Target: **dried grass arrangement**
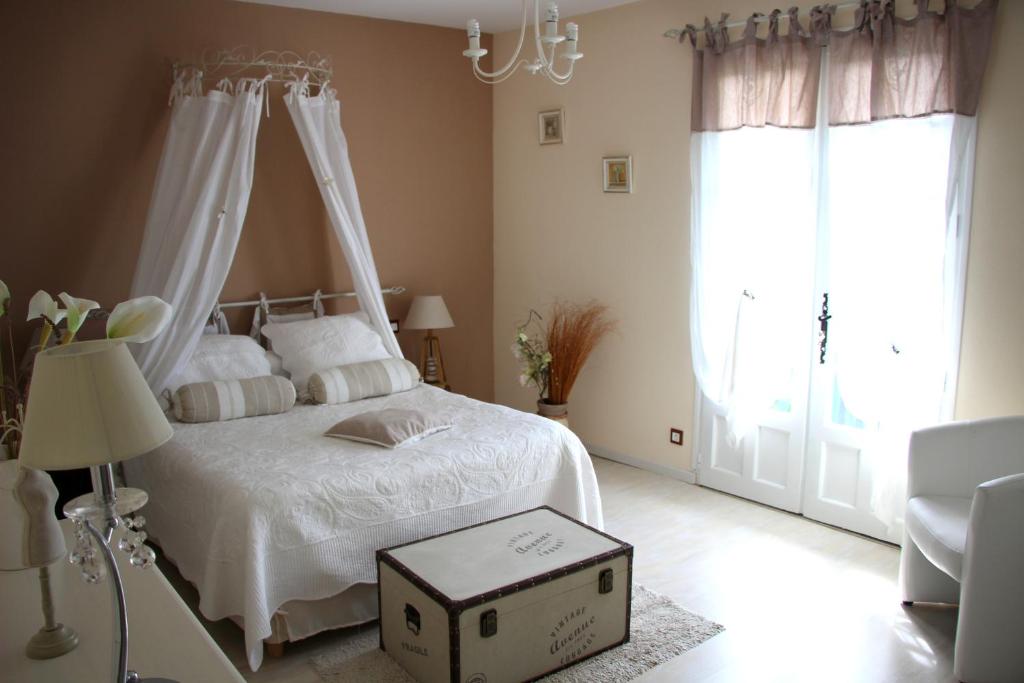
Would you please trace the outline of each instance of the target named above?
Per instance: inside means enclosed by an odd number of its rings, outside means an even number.
[[[608,307],[594,302],[586,304],[572,304],[556,301],[549,316],[547,328],[546,345],[551,357],[548,380],[546,403],[558,405],[567,403],[576,379],[592,352],[604,337],[615,329],[617,323],[607,317]]]

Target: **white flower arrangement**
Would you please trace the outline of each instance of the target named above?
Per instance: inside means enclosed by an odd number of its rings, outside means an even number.
[[[549,373],[552,357],[546,346],[544,337],[536,335],[530,336],[526,330],[533,321],[538,327],[541,316],[532,309],[527,320],[523,325],[517,327],[516,335],[512,350],[513,354],[521,365],[521,372],[519,376],[519,381],[522,386],[534,385],[538,389],[539,395],[539,400],[545,400],[548,391]]]

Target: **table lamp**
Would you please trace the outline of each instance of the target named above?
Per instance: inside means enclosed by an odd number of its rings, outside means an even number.
[[[54,515],[54,505],[58,496],[56,487],[45,472],[21,467],[16,459],[0,463],[0,571],[10,571],[38,568],[39,574],[44,625],[29,641],[25,650],[27,657],[34,659],[47,659],[60,656],[74,649],[78,644],[78,635],[72,628],[56,622],[50,582],[49,566],[64,556],[66,549],[63,533]]]
[[[441,295],[415,296],[403,325],[407,329],[428,331],[423,340],[420,371],[425,382],[448,389],[439,340],[433,333],[434,330],[454,327],[454,323]]]
[[[68,559],[80,567],[87,583],[98,583],[109,572],[120,631],[116,657],[117,683],[133,683],[143,680],[127,669],[127,620],[124,590],[110,545],[113,532],[122,525],[127,528],[117,547],[131,555],[130,564],[145,569],[155,561],[155,552],[144,544],[143,518],[125,518],[143,506],[149,497],[139,489],[115,488],[111,463],[115,463],[152,451],[170,439],[173,431],[124,342],[103,340],[82,342],[50,348],[36,355],[19,456],[24,467],[53,470],[91,467],[94,492],[67,502],[63,513],[75,522],[77,543]],[[148,678],[149,683],[167,680]]]

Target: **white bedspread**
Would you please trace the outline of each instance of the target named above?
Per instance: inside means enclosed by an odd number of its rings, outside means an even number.
[[[151,501],[144,511],[151,534],[200,592],[200,609],[207,618],[243,617],[249,664],[256,671],[262,662],[262,640],[271,634],[271,615],[288,600],[317,600],[335,595],[358,583],[376,583],[375,550],[546,504],[599,528],[603,525],[599,492],[591,461],[579,439],[564,427],[540,417],[423,386],[406,393],[334,406],[298,406],[285,414],[197,425],[175,424],[175,439],[159,450],[124,463],[128,484],[147,490]],[[454,428],[395,451],[321,436],[328,427],[345,417],[386,407],[415,408],[439,412],[451,418]]]

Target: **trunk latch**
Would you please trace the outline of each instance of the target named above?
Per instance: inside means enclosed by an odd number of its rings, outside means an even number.
[[[417,609],[408,603],[405,606],[405,615],[407,628],[416,635],[419,635],[421,627],[420,615]]]
[[[497,614],[495,609],[491,609],[482,613],[480,619],[480,629],[481,637],[485,638],[493,636],[497,633]]]

